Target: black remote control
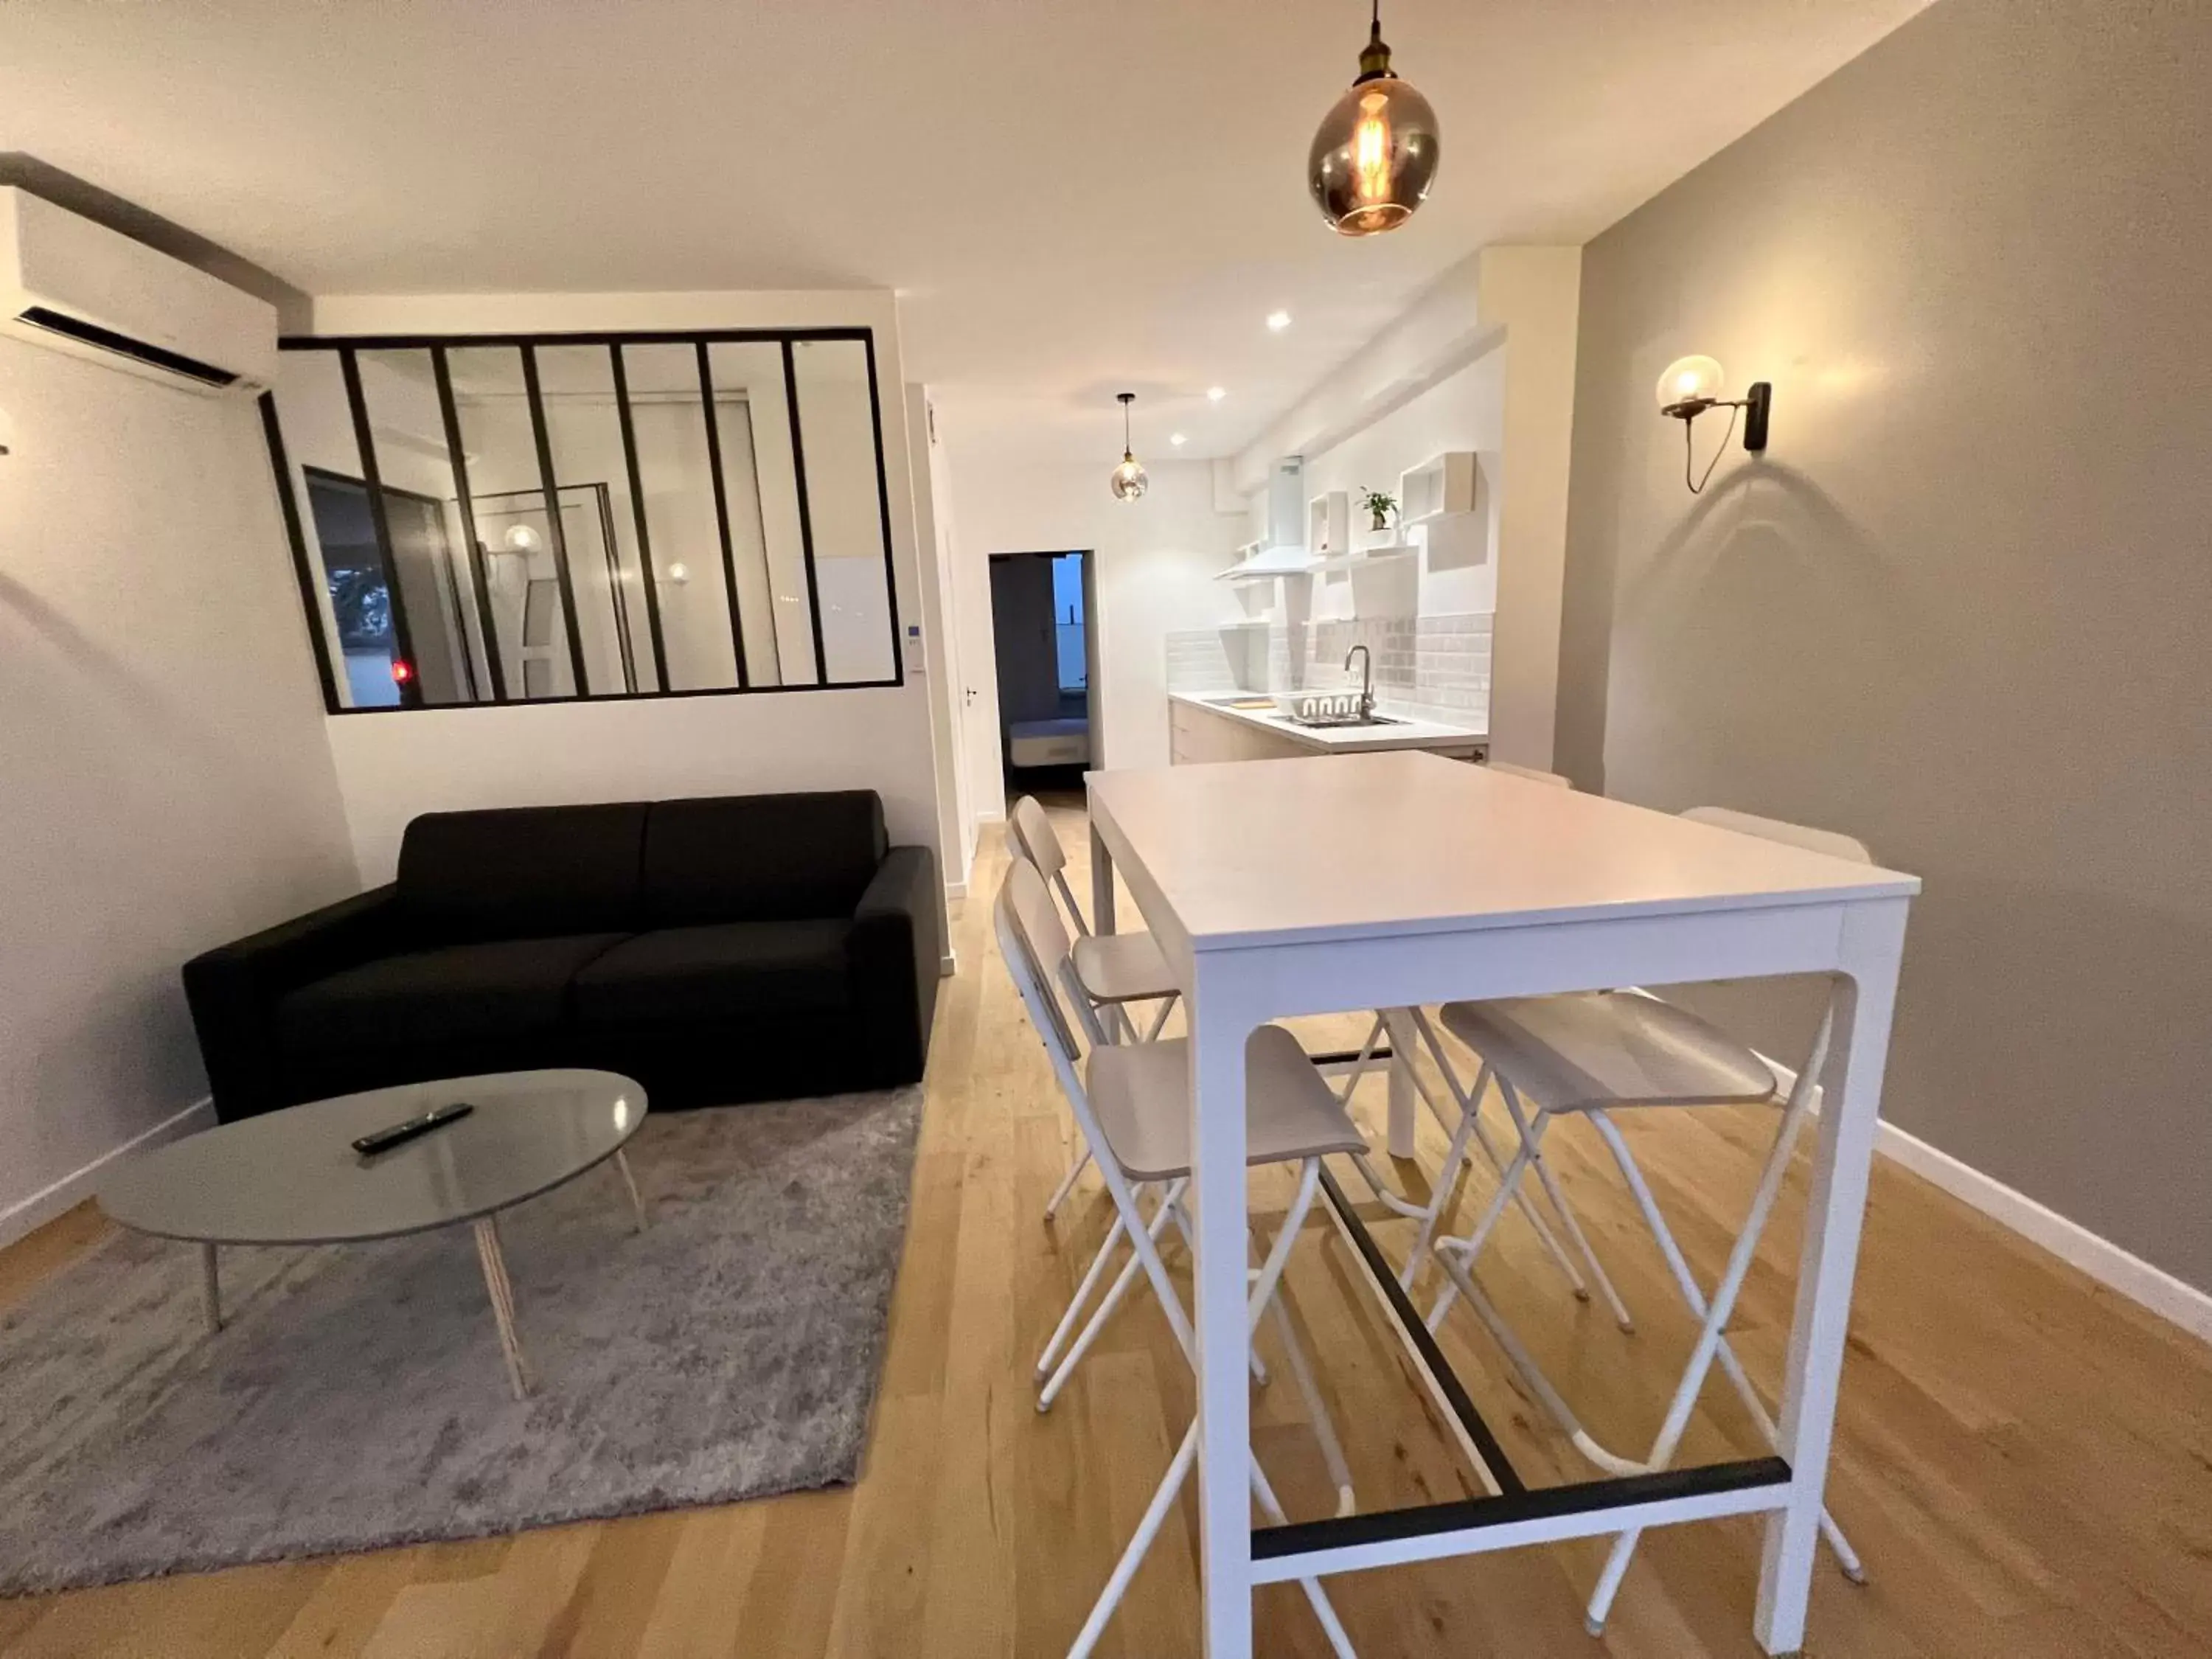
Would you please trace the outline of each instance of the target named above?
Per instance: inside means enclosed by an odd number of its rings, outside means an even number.
[[[365,1157],[374,1156],[470,1115],[475,1108],[468,1103],[458,1103],[438,1107],[414,1118],[358,1138],[351,1143],[356,1151]]]

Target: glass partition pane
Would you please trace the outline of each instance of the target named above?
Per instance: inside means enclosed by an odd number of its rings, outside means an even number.
[[[362,461],[337,353],[285,354],[280,360],[276,393],[317,609],[313,622],[324,633],[340,708],[398,707],[404,695],[393,665],[402,659],[392,602],[392,586],[368,510]]]
[[[345,709],[882,684],[896,672],[895,618],[868,350],[864,340],[809,341],[776,333],[761,340],[610,337],[436,342],[393,348],[295,343],[280,358],[272,445],[295,501],[307,599],[331,670],[331,705]]]
[[[608,346],[540,346],[536,352],[541,405],[563,511],[564,537],[589,685],[593,693],[655,691],[663,689],[656,641],[657,596],[649,594],[637,543],[637,517],[631,497],[620,411],[615,397],[614,363]]]
[[[894,677],[893,614],[875,422],[866,344],[858,340],[801,341],[791,345],[793,381],[796,386],[824,681],[833,684],[889,680]]]
[[[408,647],[408,672],[422,704],[448,706],[491,700],[489,663],[478,629],[475,570],[462,530],[459,495],[448,450],[431,353],[426,350],[360,351],[356,362],[384,513],[391,596]]]
[[[712,486],[707,430],[702,411],[697,348],[687,343],[626,344],[622,347],[641,499],[655,573],[669,689],[678,690],[731,690],[738,685],[728,580]]]
[[[521,352],[515,347],[455,347],[447,356],[491,622],[490,637],[508,696],[518,700],[572,696],[587,690],[580,626],[569,610],[569,538],[573,533],[588,550],[597,545],[597,519],[582,499],[563,501],[557,529],[543,487]]]
[[[708,348],[726,500],[742,612],[749,672],[755,685],[817,684],[796,487],[791,451],[788,404],[781,343],[714,342]]]

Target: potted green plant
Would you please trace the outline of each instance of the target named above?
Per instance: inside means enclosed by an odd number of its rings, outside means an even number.
[[[1376,532],[1385,532],[1389,526],[1390,517],[1397,512],[1397,503],[1394,495],[1383,491],[1367,489],[1362,486],[1358,495],[1359,505],[1370,514],[1371,529]]]

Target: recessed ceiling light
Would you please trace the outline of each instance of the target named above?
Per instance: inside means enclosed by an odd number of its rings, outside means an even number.
[[[1279,332],[1288,328],[1291,322],[1291,314],[1286,311],[1279,309],[1269,313],[1265,319],[1266,325],[1270,331]]]
[[[1206,394],[1209,401],[1218,403],[1228,395],[1225,386],[1215,386],[1208,388]]]
[[[1188,440],[1185,434],[1179,432],[1170,434],[1170,441],[1172,446],[1181,447],[1187,443]]]

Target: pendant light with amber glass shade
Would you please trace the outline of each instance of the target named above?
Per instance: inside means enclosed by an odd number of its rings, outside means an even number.
[[[1360,75],[1323,118],[1310,144],[1308,185],[1330,227],[1346,236],[1370,236],[1398,228],[1418,209],[1435,180],[1441,149],[1436,115],[1425,98],[1391,70],[1389,49],[1381,37],[1378,0],[1374,0],[1369,42],[1360,55]]]

